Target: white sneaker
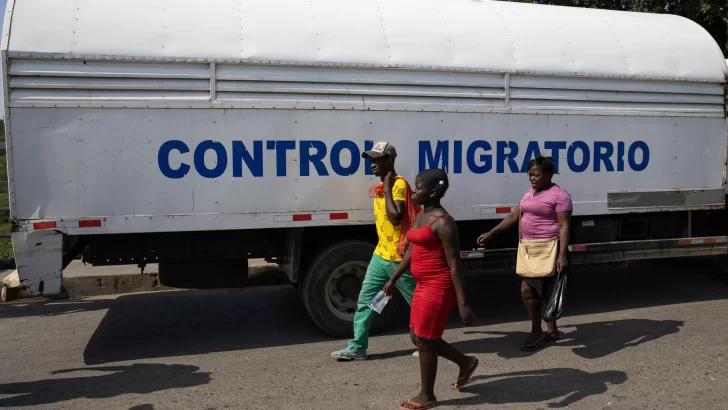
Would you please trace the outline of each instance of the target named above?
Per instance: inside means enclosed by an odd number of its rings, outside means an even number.
[[[331,353],[331,356],[339,360],[348,360],[346,361],[355,360],[366,360],[367,356],[366,350],[362,350],[356,349],[349,347],[345,348],[345,349]]]

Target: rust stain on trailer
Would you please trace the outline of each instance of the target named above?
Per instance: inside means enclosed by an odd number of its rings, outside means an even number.
[[[14,218],[11,221],[11,225],[10,232],[12,233],[19,232],[21,227],[21,225],[18,219]]]

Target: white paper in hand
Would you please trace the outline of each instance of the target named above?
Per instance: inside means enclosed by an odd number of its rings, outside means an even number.
[[[368,305],[372,309],[378,313],[381,314],[383,310],[392,297],[390,296],[384,296],[383,291],[379,291]]]

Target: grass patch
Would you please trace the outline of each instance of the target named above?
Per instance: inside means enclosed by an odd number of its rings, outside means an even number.
[[[6,207],[9,206],[9,200],[8,185],[0,185],[0,206]],[[7,159],[5,155],[0,155],[0,181],[8,181],[7,168]]]
[[[0,259],[9,259],[14,257],[14,255],[11,240],[8,238],[0,238]],[[10,233],[10,228],[9,213],[5,211],[0,211],[0,233]],[[0,206],[5,207],[9,206],[9,194],[7,185],[0,185]],[[0,155],[0,181],[8,181],[7,170],[7,159],[5,155]]]
[[[11,241],[9,238],[0,238],[0,259],[10,259],[14,258],[14,254]]]
[[[6,181],[8,180],[7,171],[7,159],[6,155],[0,155],[0,180]]]

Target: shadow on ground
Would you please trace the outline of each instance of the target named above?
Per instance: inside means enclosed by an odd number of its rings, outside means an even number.
[[[259,288],[169,292],[130,295],[109,299],[18,305],[3,305],[0,318],[68,314],[81,311],[108,310],[84,350],[84,362],[89,365],[280,346],[285,346],[333,340],[315,326],[298,300],[296,290],[288,285]],[[574,353],[585,358],[603,357],[630,346],[678,332],[682,322],[639,319],[592,323],[577,323],[575,316],[611,311],[728,298],[728,275],[721,269],[699,262],[656,261],[633,264],[630,268],[618,271],[580,269],[575,272],[571,288],[567,290],[564,324],[574,325],[562,329],[567,337],[559,343],[573,346]],[[469,299],[479,318],[478,326],[523,321],[524,333],[484,334],[474,340],[459,342],[458,348],[473,353],[495,352],[502,357],[518,357],[521,353],[517,348],[525,337],[527,317],[518,293],[518,286],[512,272],[470,276],[466,279]],[[391,328],[396,335],[408,333],[408,309],[401,309]],[[412,354],[410,350],[370,356],[379,359]],[[452,313],[448,328],[460,327],[457,311]]]
[[[620,371],[606,371],[591,373],[581,370],[566,368],[548,369],[507,373],[473,377],[472,384],[463,389],[464,392],[476,394],[466,398],[443,401],[441,405],[466,406],[480,406],[488,404],[527,403],[540,403],[549,400],[548,407],[555,408],[567,407],[590,396],[606,393],[609,385],[622,384],[628,379],[627,375]]]
[[[29,382],[12,383],[0,385],[0,395],[11,395],[11,397],[0,398],[0,407],[23,407],[57,403],[81,398],[98,399],[109,398],[127,394],[146,394],[171,389],[191,387],[210,383],[210,373],[198,372],[199,367],[187,365],[134,364],[126,366],[93,367],[55,371],[50,374],[54,375],[76,373],[86,374],[102,372],[107,374],[73,377],[54,378]]]
[[[683,321],[638,319],[622,320],[576,324],[568,324],[561,327],[563,339],[548,345],[538,351],[547,349],[552,345],[572,347],[573,353],[585,359],[598,359],[628,348],[652,341],[668,335],[678,333],[683,325]],[[459,350],[466,354],[496,354],[500,357],[507,359],[524,358],[532,355],[536,352],[522,352],[519,347],[529,334],[527,332],[464,331],[465,334],[475,335],[475,339],[451,343]],[[385,359],[410,355],[412,349],[389,352],[370,356],[371,359]]]
[[[150,358],[205,354],[215,352],[244,350],[272,346],[300,344],[331,340],[314,325],[298,299],[294,288],[289,286],[277,286],[266,288],[177,292],[168,292],[151,295],[146,294],[120,297],[110,309],[91,338],[84,352],[84,363],[95,364]]]
[[[612,354],[624,349],[640,345],[680,331],[683,322],[670,320],[627,319],[623,320],[564,325],[560,328],[563,334],[562,339],[554,343],[560,346],[573,346],[572,352],[585,359],[598,359]],[[497,353],[500,357],[508,359],[528,356],[534,353],[522,352],[516,348],[529,336],[527,332],[466,332],[468,334],[492,336],[469,341],[456,343],[458,348],[469,353]]]
[[[91,300],[50,300],[22,299],[9,303],[0,305],[0,319],[10,318],[33,317],[46,317],[59,316],[81,312],[88,312],[109,309],[116,301],[107,299]]]

